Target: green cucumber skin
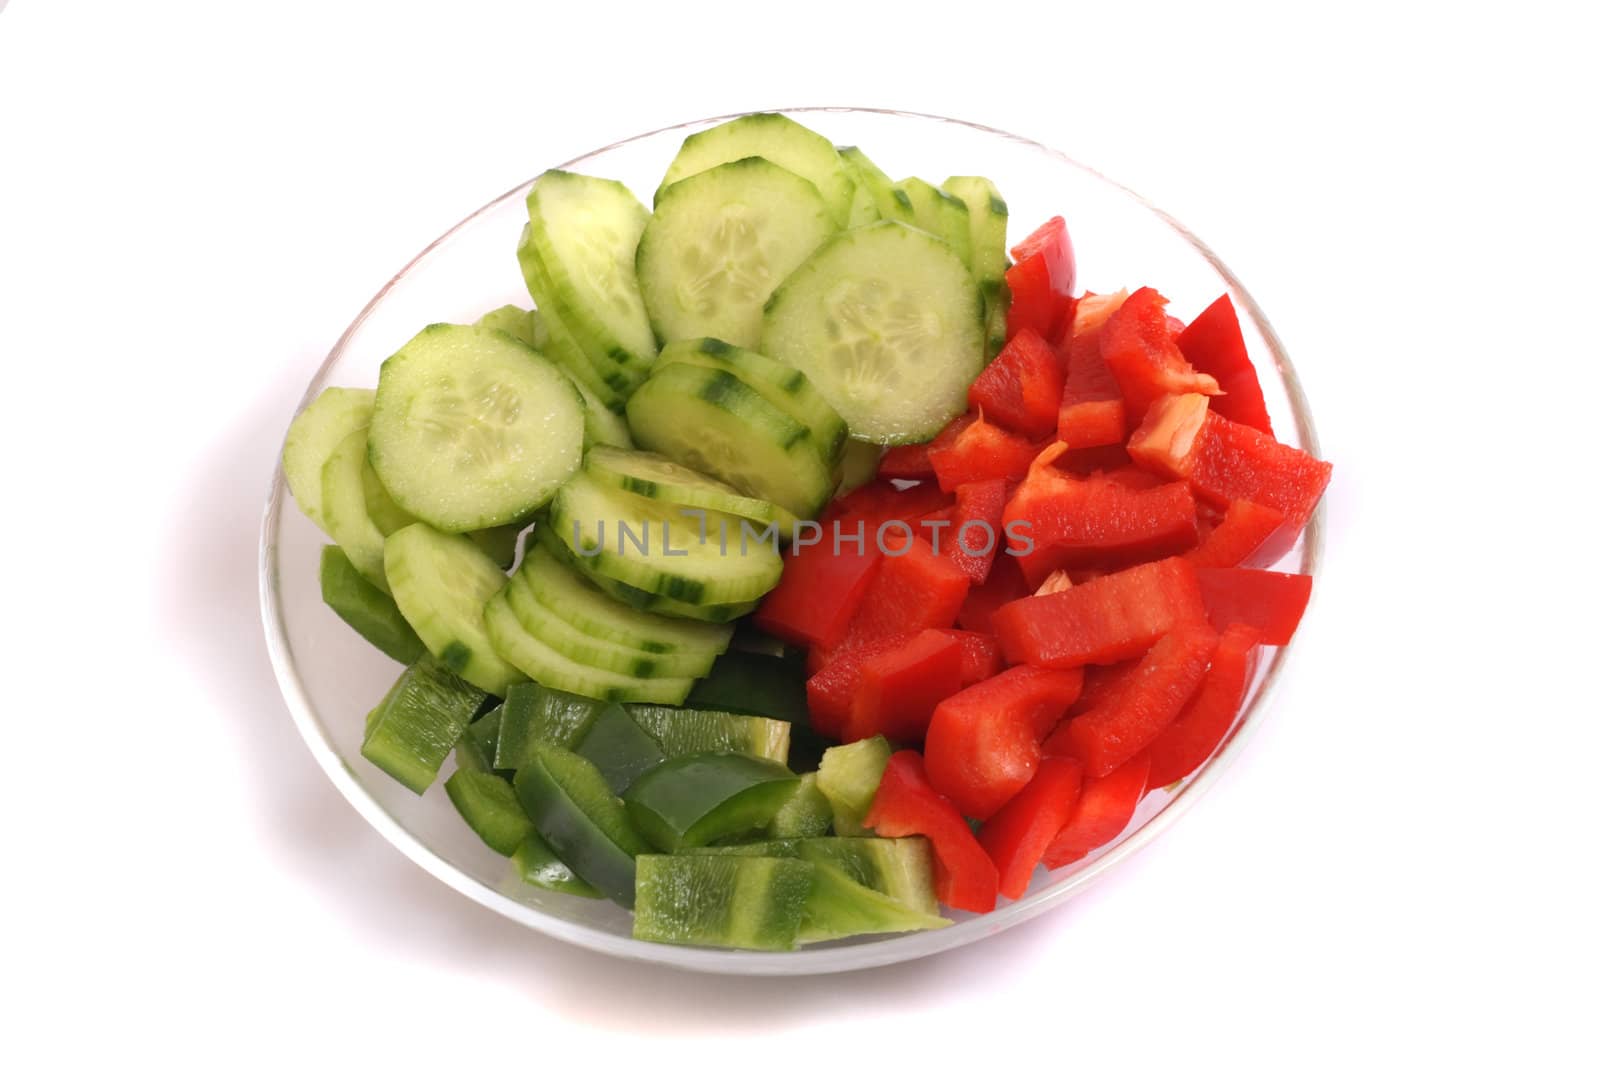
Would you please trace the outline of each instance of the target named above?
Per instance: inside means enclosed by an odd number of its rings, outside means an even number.
[[[375,390],[329,387],[318,394],[294,418],[287,432],[281,456],[281,465],[286,482],[300,510],[327,534],[321,505],[322,471],[333,451],[349,434],[370,424],[376,397]]]
[[[559,653],[577,663],[638,678],[697,677],[709,671],[714,658],[711,654],[698,652],[646,653],[633,648],[587,635],[540,603],[527,587],[527,583],[514,577],[507,587],[507,598],[522,627]]]
[[[836,224],[843,227],[849,223],[855,183],[849,169],[832,145],[818,134],[786,116],[774,113],[752,113],[687,136],[655,193],[657,203],[675,183],[717,165],[752,156],[761,157],[800,176],[817,188]]]
[[[426,655],[426,648],[399,610],[392,598],[362,577],[338,546],[328,545],[322,548],[319,576],[321,591],[325,604],[362,637],[384,654],[406,666]]]
[[[588,566],[589,561],[575,556],[558,535],[554,533],[550,523],[541,523],[534,528],[541,544],[571,569],[579,572],[591,583],[621,604],[641,611],[650,612],[678,620],[709,624],[726,624],[755,610],[759,605],[759,600],[714,604],[693,604],[665,597],[610,578]]]
[[[431,657],[424,656],[403,673],[384,698],[369,721],[361,751],[366,758],[419,795],[429,787],[486,696],[484,691],[455,675]]]

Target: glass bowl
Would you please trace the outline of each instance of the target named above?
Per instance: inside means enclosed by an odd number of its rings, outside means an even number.
[[[1147,795],[1123,836],[1073,866],[1037,875],[1023,900],[1002,904],[987,916],[955,913],[952,927],[818,945],[788,954],[668,946],[631,939],[629,914],[613,904],[546,892],[520,883],[507,860],[486,848],[457,815],[439,786],[419,798],[359,756],[364,716],[389,687],[399,668],[346,627],[321,602],[316,571],[322,535],[292,504],[280,468],[272,479],[262,526],[259,575],[264,627],[273,667],[292,716],[318,762],[347,800],[394,846],[433,875],[485,907],[550,936],[616,956],[702,971],[775,976],[837,972],[890,964],[962,946],[1055,908],[1165,830],[1223,770],[1263,713],[1287,653],[1267,648],[1240,717],[1220,749],[1182,784]],[[1053,214],[1065,215],[1078,257],[1080,287],[1100,291],[1150,284],[1170,298],[1172,313],[1190,319],[1225,290],[1232,296],[1279,435],[1289,444],[1318,451],[1309,410],[1284,349],[1255,302],[1214,254],[1176,221],[1129,191],[1056,150],[992,128],[930,115],[869,109],[801,108],[787,112],[839,144],[860,144],[887,173],[941,180],[948,174],[982,173],[997,182],[1010,207],[1012,242]],[[468,322],[503,303],[529,304],[514,252],[525,216],[526,182],[472,213],[406,265],[357,316],[309,382],[301,406],[327,385],[373,386],[380,363],[425,324],[442,321]],[[623,181],[647,201],[685,135],[734,116],[719,116],[651,131],[558,165]],[[1320,521],[1316,519],[1278,568],[1311,572],[1319,556]]]

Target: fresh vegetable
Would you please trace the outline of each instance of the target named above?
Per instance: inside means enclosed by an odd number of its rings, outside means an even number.
[[[363,756],[419,795],[431,785],[444,761],[484,699],[485,693],[426,655],[407,668],[371,714],[361,749]]]
[[[1011,296],[1008,313],[1007,338],[1013,338],[1026,329],[1048,338],[1054,338],[1070,324],[1073,305],[1071,294],[1075,284],[1076,269],[1073,248],[1063,219],[1058,216],[1047,221],[1012,249],[1013,266],[1006,271],[1005,280]]]
[[[1196,573],[1208,617],[1219,630],[1237,624],[1248,625],[1258,631],[1259,642],[1266,645],[1285,645],[1292,638],[1308,603],[1313,582],[1309,575],[1242,568],[1200,568]]]
[[[1013,900],[1022,898],[1046,851],[1069,819],[1077,803],[1083,776],[1081,764],[1071,758],[1045,758],[1028,784],[985,823],[979,836],[980,843],[993,860],[999,873],[999,893]]]
[[[540,743],[569,749],[577,745],[608,705],[603,701],[530,683],[511,686],[501,709],[494,762],[496,768],[516,770],[531,764]]]
[[[333,452],[350,434],[368,426],[372,418],[376,394],[372,389],[326,388],[297,414],[289,429],[282,453],[282,465],[286,481],[301,511],[326,533],[327,529],[322,509],[322,472]]]
[[[666,759],[663,751],[655,741],[620,704],[610,703],[603,708],[586,730],[582,739],[573,748],[574,753],[586,759],[596,767],[613,793],[621,794],[644,773]]]
[[[980,412],[981,417],[1025,438],[1036,439],[1047,435],[1056,428],[1065,379],[1063,363],[1050,344],[1030,326],[1017,330],[995,359],[988,364],[968,390],[969,406]]]
[[[1269,565],[1277,560],[1289,546],[1281,535],[1287,520],[1280,510],[1243,499],[1230,501],[1220,522],[1204,536],[1200,545],[1184,554],[1196,568],[1238,567],[1251,563]]]
[[[1076,805],[1066,822],[1044,853],[1043,862],[1047,868],[1054,869],[1074,863],[1094,850],[1116,839],[1129,824],[1145,791],[1150,765],[1149,757],[1141,755],[1129,761],[1106,777],[1088,779],[1084,782]]]
[[[788,801],[775,812],[767,828],[767,836],[778,839],[819,838],[827,834],[832,827],[833,816],[831,803],[817,784],[817,771],[800,775],[800,783]]]
[[[992,911],[998,889],[998,873],[991,859],[979,844],[961,813],[932,787],[924,771],[921,757],[911,749],[894,754],[888,762],[864,823],[884,837],[925,836],[931,843],[934,855],[936,895],[941,902],[951,907],[976,912]]]
[[[533,824],[521,807],[512,785],[499,775],[467,769],[457,769],[446,782],[445,789],[452,803],[467,823],[489,847],[509,857],[514,854],[527,836],[533,832]]]
[[[1222,391],[1212,399],[1211,407],[1216,413],[1235,422],[1272,435],[1272,426],[1255,368],[1249,359],[1241,329],[1229,295],[1224,293],[1175,337],[1178,348],[1197,372],[1213,377]]]
[[[816,783],[831,806],[835,832],[844,836],[858,836],[864,833],[863,821],[870,808],[880,780],[892,754],[889,743],[881,735],[846,744],[830,747],[822,755]]]
[[[1259,633],[1248,626],[1234,625],[1226,628],[1219,639],[1208,670],[1199,690],[1174,720],[1149,746],[1147,751],[1150,761],[1148,785],[1150,789],[1161,788],[1181,780],[1198,768],[1216,749],[1228,732],[1241,705],[1250,680],[1252,654],[1259,643]]]
[[[936,704],[962,688],[965,663],[962,643],[946,631],[931,629],[922,631],[896,647],[875,654],[861,662],[854,694],[842,736],[847,743],[880,734],[892,740],[916,742],[924,735]]]
[[[1171,335],[1165,312],[1166,300],[1155,290],[1147,287],[1135,291],[1107,319],[1099,334],[1100,355],[1116,381],[1126,403],[1129,417],[1134,421],[1141,419],[1151,403],[1163,395],[1187,393],[1216,395],[1222,391],[1214,378],[1196,371],[1184,357]]]
[[[531,760],[516,773],[514,784],[517,795],[540,835],[558,858],[584,881],[627,908],[633,905],[635,889],[635,857],[650,848],[608,787],[600,771],[580,755],[543,743],[535,743]]]
[[[666,852],[707,844],[726,836],[764,829],[799,787],[799,779],[781,763],[730,754],[703,754],[678,757],[660,764],[639,777],[623,796],[631,820],[654,846]]]
[[[542,889],[583,897],[598,898],[602,896],[599,891],[580,878],[556,856],[549,845],[534,831],[525,837],[511,857],[513,866],[522,881]]]
[[[770,633],[801,645],[831,646],[839,643],[871,584],[883,559],[875,544],[863,543],[859,552],[842,551],[836,541],[826,536],[809,544],[794,544],[785,558],[783,574],[777,586],[762,601],[754,616],[756,623]]]
[[[687,700],[691,706],[752,715],[760,714],[792,723],[805,723],[807,714],[804,675],[800,665],[791,659],[734,650],[719,656],[709,674],[696,683]]]
[[[639,857],[633,933],[636,938],[673,943],[749,949],[792,949],[796,946],[814,876],[814,865],[795,859],[703,854],[697,855],[647,855]]]
[[[395,660],[408,665],[426,653],[426,649],[391,597],[366,580],[337,546],[327,545],[322,550],[319,577],[322,599],[343,620],[371,644]]]

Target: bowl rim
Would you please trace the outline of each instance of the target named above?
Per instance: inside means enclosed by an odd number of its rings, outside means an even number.
[[[1263,718],[1293,645],[1276,649],[1256,691],[1217,750],[1174,789],[1166,805],[1133,831],[1064,879],[990,912],[944,928],[782,954],[661,944],[594,929],[511,899],[443,858],[396,820],[363,785],[323,731],[297,671],[277,593],[277,531],[287,490],[279,448],[262,516],[258,554],[258,586],[262,624],[273,671],[293,721],[318,764],[346,800],[394,847],[424,870],[473,901],[540,933],[615,957],[698,971],[781,976],[839,972],[909,961],[973,942],[1056,907],[1145,847],[1189,809],[1224,772]],[[980,123],[917,111],[866,107],[816,106],[740,111],[679,122],[635,134],[579,155],[550,169],[571,168],[623,145],[658,135],[727,121],[747,114],[773,112],[789,115],[849,113],[947,123],[998,137],[1041,152],[1116,189],[1165,223],[1209,263],[1259,330],[1283,382],[1303,449],[1318,457],[1321,452],[1307,397],[1282,341],[1251,294],[1211,248],[1175,218],[1123,184],[1041,142]],[[378,305],[435,249],[487,212],[529,189],[537,174],[482,205],[425,246],[380,288],[343,332],[311,378],[294,413],[298,414],[319,391],[347,346]],[[1302,573],[1315,574],[1322,559],[1324,518],[1320,507],[1302,533]],[[885,954],[884,945],[892,940],[897,949]]]

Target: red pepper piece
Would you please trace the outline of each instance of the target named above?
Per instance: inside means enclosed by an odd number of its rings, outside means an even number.
[[[896,530],[884,530],[885,556],[864,596],[860,608],[846,632],[842,646],[857,645],[884,638],[905,638],[927,629],[951,628],[966,596],[969,583],[964,573],[950,560],[937,554],[922,537],[906,538]]]
[[[1259,633],[1248,626],[1230,626],[1221,635],[1208,672],[1199,690],[1179,715],[1147,749],[1150,766],[1147,792],[1182,780],[1198,768],[1220,745],[1239,711],[1253,671],[1252,655],[1259,642]]]
[[[887,481],[879,480],[867,483],[833,502],[823,514],[822,523],[831,533],[830,520],[838,519],[848,533],[856,528],[852,520],[861,519],[874,526],[893,519],[909,522],[922,515],[954,504],[954,497],[929,481],[902,489]]]
[[[881,554],[870,544],[864,553],[837,552],[826,534],[821,542],[802,547],[788,555],[779,584],[765,596],[753,619],[760,628],[792,643],[806,646],[835,644],[843,637],[881,563]]]
[[[984,680],[998,673],[1003,665],[997,640],[988,634],[963,630],[941,630],[961,643],[962,677],[961,683],[963,688]]]
[[[1046,851],[1042,861],[1049,869],[1056,869],[1077,861],[1095,849],[1114,840],[1129,824],[1144,793],[1150,765],[1149,757],[1142,755],[1131,760],[1109,776],[1085,781],[1076,806],[1066,824]]]
[[[1063,217],[1056,216],[1049,219],[1011,248],[1011,258],[1018,263],[1037,256],[1044,260],[1049,271],[1052,286],[1059,294],[1070,294],[1075,284],[1075,258],[1072,244]]]
[[[1252,562],[1266,567],[1277,560],[1292,545],[1294,530],[1287,539],[1277,536],[1285,526],[1286,519],[1283,513],[1274,508],[1240,499],[1230,503],[1220,523],[1205,536],[1199,546],[1184,555],[1197,567],[1221,568],[1241,566]]]
[[[1031,328],[1023,328],[1012,337],[993,361],[989,363],[969,388],[969,405],[980,412],[982,418],[1027,438],[1040,438],[1055,430],[1063,389],[1063,369],[1060,358],[1047,341]]]
[[[1192,393],[1217,394],[1221,389],[1212,377],[1198,372],[1190,365],[1168,332],[1164,309],[1167,301],[1155,290],[1147,287],[1134,292],[1107,320],[1100,334],[1100,355],[1120,386],[1130,420],[1141,420],[1151,403],[1164,394]]]
[[[1212,403],[1212,409],[1222,416],[1272,435],[1271,422],[1256,371],[1249,357],[1235,310],[1228,295],[1223,294],[1176,337],[1176,345],[1196,371],[1212,376],[1223,391]]]
[[[1197,568],[1196,573],[1207,614],[1215,628],[1222,629],[1238,624],[1250,626],[1258,630],[1261,644],[1280,646],[1288,643],[1297,628],[1308,602],[1313,583],[1311,575],[1242,568]]]
[[[993,634],[992,618],[993,612],[1014,600],[1030,595],[1033,588],[1025,578],[1015,557],[1000,548],[995,556],[988,576],[982,584],[972,586],[958,616],[958,624],[965,630],[988,634]]]
[[[1052,465],[1065,473],[1084,476],[1096,473],[1109,473],[1131,467],[1131,459],[1121,443],[1115,445],[1084,448],[1069,447],[1067,451],[1052,461]]]
[[[892,649],[900,642],[896,637],[862,642],[847,648],[831,650],[812,649],[815,659],[808,659],[808,668],[813,672],[807,681],[806,686],[810,725],[818,734],[830,738],[841,738],[849,725],[852,702],[860,683],[861,669],[864,663],[879,653]]]
[[[1163,478],[1143,468],[1128,466],[1104,472],[1098,476],[1129,490],[1142,491],[1158,488],[1168,484]]]
[[[1066,375],[1057,416],[1057,437],[1075,449],[1121,444],[1126,436],[1126,412],[1121,390],[1102,357],[1100,347],[1100,333],[1098,329],[1072,337],[1066,351]]]
[[[940,441],[929,447],[929,458],[934,468],[940,488],[949,492],[964,483],[997,479],[1020,479],[1026,474],[1029,466],[1039,451],[1039,446],[980,419],[965,427],[951,442]]]
[[[1082,769],[1076,760],[1068,758],[1048,758],[1043,760],[1028,785],[984,824],[979,834],[980,843],[992,858],[999,872],[999,893],[1011,899],[1020,899],[1025,893],[1034,870],[1039,864],[1045,852],[1070,817],[1077,803],[1082,781]]]
[[[1104,777],[1149,746],[1175,721],[1200,686],[1218,642],[1217,633],[1202,623],[1182,626],[1158,640],[1135,669],[1100,691],[1094,703],[1080,702],[1080,710],[1052,734],[1043,748],[1049,754],[1077,757],[1090,777]]]
[[[877,472],[878,477],[888,479],[925,480],[933,478],[933,468],[927,454],[930,443],[925,443],[897,446],[887,450],[880,461]]]
[[[1016,554],[1025,575],[1035,586],[1054,570],[1076,566],[1115,567],[1169,556],[1197,545],[1199,537],[1194,497],[1186,483],[1173,483],[1142,491],[1130,489],[1106,478],[1076,479],[1046,464],[1035,465],[1002,512],[1010,549]]]
[[[1040,741],[1080,695],[1083,672],[1024,667],[1013,668],[959,692],[938,704],[928,727],[924,749],[928,774],[933,784],[965,814],[982,820],[989,817],[1022,789],[1035,773],[1040,756]]]
[[[848,743],[878,734],[897,742],[921,742],[936,704],[962,689],[964,668],[964,645],[944,630],[925,630],[895,647],[863,660],[842,739]]]
[[[1239,498],[1280,510],[1296,532],[1307,523],[1331,477],[1332,465],[1278,441],[1256,429],[1229,421],[1212,411],[1195,443],[1196,453],[1189,478],[1196,494],[1222,507]]]
[[[957,809],[934,790],[924,770],[922,758],[913,750],[895,752],[885,769],[863,824],[884,837],[926,836],[934,853],[936,897],[949,907],[975,912],[992,911],[998,891],[998,871]]]
[[[1205,619],[1205,608],[1194,567],[1179,556],[1109,574],[1054,594],[1017,600],[995,611],[992,624],[1008,662],[1063,668],[1094,664],[1111,664],[1140,655],[1179,624]]]
[[[958,566],[974,584],[982,584],[987,577],[997,552],[1006,543],[1002,522],[1006,501],[1006,482],[1000,478],[986,481],[965,483],[956,487],[957,502],[948,535],[940,540],[940,550]]]
[[[1007,340],[1030,328],[1043,337],[1055,337],[1071,317],[1074,303],[1070,295],[1075,285],[1075,258],[1064,220],[1054,216],[1012,249],[1013,266],[1006,273],[1006,281],[1011,297],[1007,318]]]
[[[1143,469],[1166,478],[1181,479],[1190,476],[1197,454],[1194,444],[1206,425],[1209,399],[1200,393],[1159,396],[1151,405],[1140,425],[1128,439],[1127,450],[1133,462]]]

